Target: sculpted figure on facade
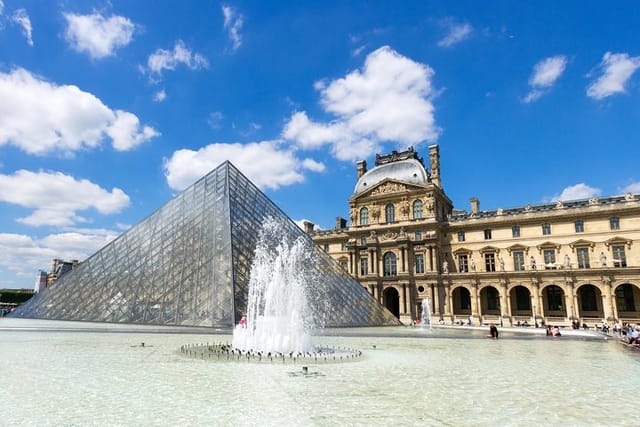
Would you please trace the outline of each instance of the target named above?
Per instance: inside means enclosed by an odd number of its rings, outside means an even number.
[[[357,209],[354,207],[353,206],[350,210],[350,220],[351,224],[356,224],[357,218]]]
[[[602,267],[605,267],[607,264],[607,258],[603,251],[602,253],[601,251],[599,258],[600,263]]]
[[[371,195],[376,196],[374,195],[387,194],[396,192],[400,192],[406,189],[404,185],[392,182],[388,182],[380,186],[373,191],[372,191]]]
[[[442,264],[442,270],[444,274],[449,274],[448,263],[445,259]]]

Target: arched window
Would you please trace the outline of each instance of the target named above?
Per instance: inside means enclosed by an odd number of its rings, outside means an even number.
[[[415,200],[413,204],[413,219],[419,219],[423,218],[423,204],[421,200]]]
[[[396,255],[391,252],[386,252],[383,257],[384,267],[383,276],[397,276],[397,268]]]
[[[387,204],[385,208],[385,218],[387,223],[390,223],[395,222],[395,209],[393,204]]]
[[[369,217],[368,208],[364,207],[360,210],[360,219],[359,224],[362,225],[368,225],[369,223]]]

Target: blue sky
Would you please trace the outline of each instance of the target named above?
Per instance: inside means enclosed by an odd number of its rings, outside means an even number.
[[[468,209],[470,196],[479,197],[483,209],[640,192],[639,150],[640,102],[640,7],[635,2],[547,1],[532,2],[332,1],[307,2],[127,1],[0,1],[0,287],[32,287],[39,268],[49,270],[52,257],[84,259],[224,160],[231,160],[294,220],[309,220],[326,229],[334,226],[336,216],[348,217],[348,199],[356,183],[355,162],[364,158],[372,166],[375,154],[413,146],[426,158],[428,144],[440,144],[443,187],[457,208]]]

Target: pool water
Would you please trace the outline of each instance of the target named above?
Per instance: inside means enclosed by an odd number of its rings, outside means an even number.
[[[456,426],[639,425],[635,415],[640,355],[613,341],[502,334],[499,340],[486,339],[483,332],[430,331],[406,328],[334,330],[316,338],[318,344],[360,349],[365,354],[355,362],[308,365],[308,374],[302,374],[302,365],[273,363],[219,362],[182,357],[179,350],[182,344],[231,342],[231,336],[206,330],[12,319],[0,319],[0,365],[2,377],[0,404],[3,425],[72,426],[112,426],[129,425],[312,426]]]

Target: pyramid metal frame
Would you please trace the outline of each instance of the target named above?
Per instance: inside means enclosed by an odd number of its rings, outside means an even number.
[[[242,173],[228,161],[223,163],[84,261],[77,268],[61,277],[53,286],[39,293],[12,313],[13,317],[26,317],[69,320],[219,327],[232,327],[246,309],[251,266],[262,221],[268,217],[280,218],[284,232],[292,236],[304,236],[312,242],[315,274],[319,279],[318,290],[325,300],[316,310],[326,326],[366,326],[398,324],[398,320],[381,305],[330,256],[318,248],[306,234]]]

